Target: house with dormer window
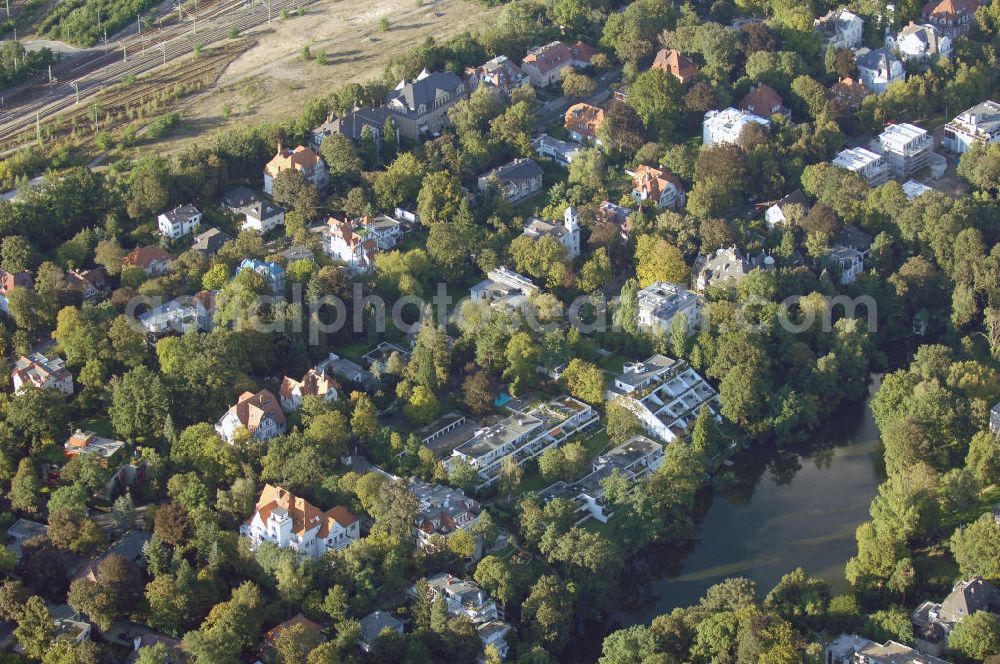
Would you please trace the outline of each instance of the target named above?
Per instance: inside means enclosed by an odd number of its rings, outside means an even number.
[[[264,442],[285,432],[286,420],[277,398],[269,390],[265,389],[255,393],[247,391],[242,394],[235,405],[231,407],[215,426],[216,432],[229,443],[233,443],[235,432],[241,427],[245,428],[256,441]]]
[[[250,519],[240,527],[240,534],[250,540],[251,545],[254,549],[263,542],[270,542],[282,549],[288,549],[315,559],[322,557],[326,552],[342,549],[360,538],[360,528],[358,518],[343,506],[336,506],[324,512],[304,499],[280,487],[266,484],[258,500],[254,513]]]
[[[466,95],[466,84],[461,78],[450,72],[440,72],[430,73],[425,69],[412,82],[401,81],[387,98],[387,106],[395,120],[400,135],[411,140],[417,140],[424,135],[431,135],[440,131],[448,122],[447,111]]]

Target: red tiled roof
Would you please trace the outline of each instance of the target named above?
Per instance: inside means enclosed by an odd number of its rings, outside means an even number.
[[[303,396],[310,395],[325,395],[331,388],[335,389],[337,386],[337,382],[329,378],[324,374],[318,372],[311,368],[305,375],[301,381],[285,376],[280,387],[279,394],[283,397],[291,397],[295,389],[298,388]]]
[[[675,49],[661,49],[657,54],[651,67],[659,69],[678,78],[682,83],[694,76],[698,73],[698,69],[691,60]]]
[[[128,253],[123,260],[123,265],[128,266],[135,266],[145,270],[149,268],[152,263],[160,261],[175,261],[176,257],[157,246],[153,245],[147,246],[135,249]]]
[[[284,148],[279,144],[277,154],[265,165],[265,172],[273,177],[282,171],[291,169],[302,170],[309,170],[316,166],[320,159],[319,155],[311,149],[300,145],[294,149]]]
[[[265,415],[269,415],[280,424],[285,424],[285,416],[277,400],[269,390],[263,389],[257,393],[245,392],[239,398],[237,404],[231,407],[229,412],[235,415],[242,425],[244,425],[251,434],[256,431]]]
[[[597,107],[584,103],[578,103],[573,105],[566,111],[564,119],[564,125],[567,129],[575,131],[584,136],[592,138],[596,138],[598,128],[604,119],[604,111]]]
[[[932,0],[923,7],[922,13],[926,16],[932,16],[939,19],[954,19],[966,14],[975,13],[978,8],[981,4],[978,0]]]
[[[276,642],[283,630],[298,625],[304,625],[308,630],[317,634],[321,634],[321,626],[305,617],[301,612],[292,618],[276,626],[265,633],[265,639],[267,643],[273,646]]]
[[[343,506],[336,506],[324,512],[307,501],[280,487],[266,484],[258,500],[256,512],[265,523],[275,508],[283,509],[291,519],[293,532],[301,536],[307,531],[319,525],[318,536],[322,538],[328,536],[334,522],[345,528],[356,522],[358,518]]]
[[[739,108],[765,118],[770,116],[775,109],[783,106],[783,101],[778,93],[771,87],[763,83],[759,83],[751,88],[749,92],[743,97],[739,104]]]

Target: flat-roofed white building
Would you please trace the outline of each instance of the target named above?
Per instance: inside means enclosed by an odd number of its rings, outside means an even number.
[[[739,138],[744,127],[751,123],[756,123],[766,127],[770,127],[770,120],[736,108],[731,107],[720,111],[716,110],[709,111],[705,114],[703,124],[703,145],[727,142],[736,142]]]
[[[532,141],[532,147],[538,156],[555,162],[564,167],[568,167],[579,155],[585,148],[579,143],[564,141],[555,138],[543,133]]]
[[[660,467],[664,454],[662,445],[642,435],[636,435],[620,445],[600,455],[593,461],[591,473],[572,483],[560,481],[540,491],[538,495],[544,503],[556,498],[561,498],[573,502],[580,516],[577,521],[578,525],[591,517],[605,524],[613,514],[604,498],[604,481],[616,472],[630,484],[630,489],[634,490],[639,481]]]
[[[487,278],[470,289],[471,300],[475,303],[480,304],[484,303],[494,307],[509,307],[515,310],[524,310],[530,299],[539,292],[539,288],[528,278],[505,267],[501,266],[487,273]]]
[[[932,135],[924,129],[908,123],[888,125],[878,138],[880,144],[891,174],[895,179],[904,180],[924,168],[929,166],[934,145],[934,141]]]
[[[693,332],[699,325],[701,304],[697,295],[679,285],[663,282],[656,282],[638,291],[638,325],[641,330],[667,332],[671,329],[672,322],[675,316],[683,313],[686,317],[689,332]]]
[[[707,406],[718,420],[721,407],[717,391],[709,385],[707,381],[684,362],[671,359],[661,355],[655,355],[640,363],[625,364],[623,374],[614,380],[608,391],[608,398],[617,398],[637,416],[648,434],[665,443],[686,439],[693,424],[703,406]]]
[[[831,163],[836,166],[859,173],[864,176],[872,187],[877,187],[888,181],[890,174],[888,163],[883,156],[861,147],[844,149],[837,155]]]
[[[591,406],[572,397],[564,395],[536,406],[525,412],[517,412],[495,424],[479,431],[469,440],[456,447],[446,465],[450,465],[460,458],[477,470],[481,487],[491,484],[499,478],[502,465],[506,457],[512,457],[519,466],[540,455],[547,449],[561,445],[569,440],[575,434],[598,420],[598,414]]]
[[[925,193],[933,191],[933,188],[913,180],[909,180],[902,185],[904,193],[910,201],[914,200]]]
[[[990,144],[1000,140],[1000,103],[987,100],[967,110],[955,118],[944,127],[942,143],[946,149],[958,154],[963,154],[974,144]]]

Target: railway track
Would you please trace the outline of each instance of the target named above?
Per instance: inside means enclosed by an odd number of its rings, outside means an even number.
[[[100,90],[85,103],[71,105],[66,110],[55,115],[44,127],[53,141],[82,129],[83,133],[77,136],[77,143],[90,144],[97,137],[88,127],[93,128],[96,121],[102,130],[116,131],[129,125],[139,130],[153,117],[166,110],[165,106],[170,103],[170,95],[165,100],[161,96],[163,92],[177,93],[179,88],[186,88],[181,94],[199,91],[201,86],[210,84],[227,64],[237,55],[234,51],[239,45],[231,45],[197,59],[177,60],[160,69],[155,79],[147,77],[124,87],[109,86]],[[0,154],[12,152],[34,142],[35,132],[32,127],[5,139],[0,139]],[[144,120],[138,115],[133,118],[132,113],[144,107],[147,113]],[[111,125],[105,125],[107,116],[115,118]]]
[[[109,63],[68,82],[59,82],[43,86],[46,90],[35,98],[20,104],[11,104],[0,117],[0,141],[5,141],[14,136],[32,129],[53,116],[79,105],[102,89],[131,76],[137,77],[194,52],[196,46],[207,46],[229,38],[233,28],[240,32],[257,27],[271,20],[277,20],[283,11],[290,13],[316,0],[222,0],[193,15],[192,19],[173,25],[165,25],[144,35],[134,35],[122,40],[115,51],[108,52]]]

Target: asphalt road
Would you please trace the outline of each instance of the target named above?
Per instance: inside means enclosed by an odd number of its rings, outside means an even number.
[[[560,96],[542,105],[537,115],[536,128],[538,132],[544,132],[549,126],[557,121],[561,124],[565,112],[571,104],[577,102],[564,96]],[[619,80],[622,73],[620,69],[616,68],[606,72],[595,79],[596,87],[594,94],[582,101],[595,105],[602,103],[609,97],[611,86]]]

